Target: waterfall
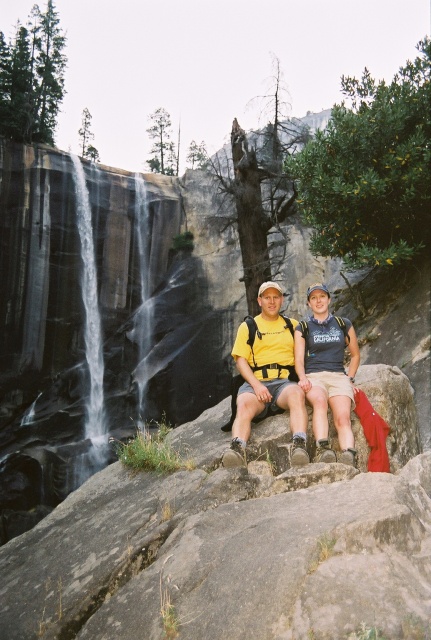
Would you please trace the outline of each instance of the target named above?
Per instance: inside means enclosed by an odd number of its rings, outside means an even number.
[[[141,305],[136,315],[133,336],[134,341],[138,344],[139,352],[139,362],[145,363],[145,358],[152,346],[152,332],[153,304],[150,295],[149,268],[149,249],[150,245],[149,228],[149,212],[146,182],[138,172],[135,176],[135,225],[140,264]],[[139,427],[143,429],[144,423],[146,392],[148,381],[148,373],[144,364],[142,374],[138,381],[139,401]]]
[[[104,422],[104,408],[103,387],[104,369],[100,313],[99,315],[98,300],[97,276],[89,195],[86,183],[84,169],[78,156],[70,155],[75,169],[74,174],[78,230],[81,243],[82,270],[81,277],[82,295],[85,311],[85,329],[84,333],[86,356],[90,382],[90,391],[87,398],[85,434],[92,442],[96,459],[101,463],[101,446],[104,442],[105,427]]]
[[[32,423],[35,416],[35,409],[37,401],[42,394],[41,392],[40,392],[29,408],[25,413],[23,416],[21,421],[20,426],[28,425]]]

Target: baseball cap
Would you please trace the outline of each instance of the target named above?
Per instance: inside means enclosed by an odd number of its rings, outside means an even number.
[[[284,295],[282,290],[279,284],[275,282],[271,281],[267,281],[267,282],[262,283],[259,289],[258,293],[258,297],[260,297],[266,290],[270,288],[274,288],[279,291],[282,295]]]
[[[325,284],[321,283],[315,283],[308,288],[307,293],[307,300],[308,300],[311,293],[316,290],[320,290],[324,291],[330,298],[330,294],[329,290]]]

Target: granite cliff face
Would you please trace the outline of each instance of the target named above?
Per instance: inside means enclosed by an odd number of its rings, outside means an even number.
[[[186,250],[173,250],[173,238],[185,228],[178,180],[162,176],[136,175],[72,158],[68,154],[41,146],[31,147],[0,141],[0,238],[1,246],[0,385],[0,505],[6,512],[54,506],[93,472],[110,461],[107,436],[124,437],[135,432],[140,420],[159,419],[164,412],[172,424],[188,421],[227,395],[230,379],[219,340],[227,321],[222,310],[211,308],[202,262]],[[93,397],[98,375],[102,378],[99,402],[102,419],[102,442],[95,442]],[[92,348],[102,353],[95,373]],[[99,324],[99,344],[93,345]]]

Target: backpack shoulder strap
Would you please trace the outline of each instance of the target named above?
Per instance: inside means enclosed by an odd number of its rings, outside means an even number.
[[[309,329],[308,324],[306,320],[301,320],[300,322],[299,320],[299,325],[301,328],[301,329],[303,336],[304,339],[307,339],[309,333]]]
[[[338,316],[334,316],[335,319],[339,325],[342,330],[345,337],[346,344],[347,346],[350,342],[350,337],[348,334],[348,332],[346,324],[343,318]]]
[[[290,318],[282,314],[279,315],[282,317],[286,324],[284,328],[289,330],[292,336],[293,339],[294,337],[294,330],[292,322]]]
[[[257,324],[255,320],[251,315],[247,315],[244,319],[248,327],[249,335],[247,342],[252,348],[255,340],[255,336],[257,335],[259,339],[262,339],[262,335],[259,330]]]

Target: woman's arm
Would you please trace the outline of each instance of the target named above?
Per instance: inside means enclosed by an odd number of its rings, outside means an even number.
[[[351,357],[348,369],[348,374],[347,374],[350,378],[354,378],[357,371],[359,367],[360,361],[360,354],[358,342],[355,330],[354,330],[353,326],[349,329],[348,333],[350,340],[348,347],[350,352]]]
[[[302,388],[305,393],[311,389],[311,383],[308,379],[305,374],[305,340],[302,335],[300,331],[295,330],[294,335],[294,357],[295,369],[299,379],[298,385]]]

